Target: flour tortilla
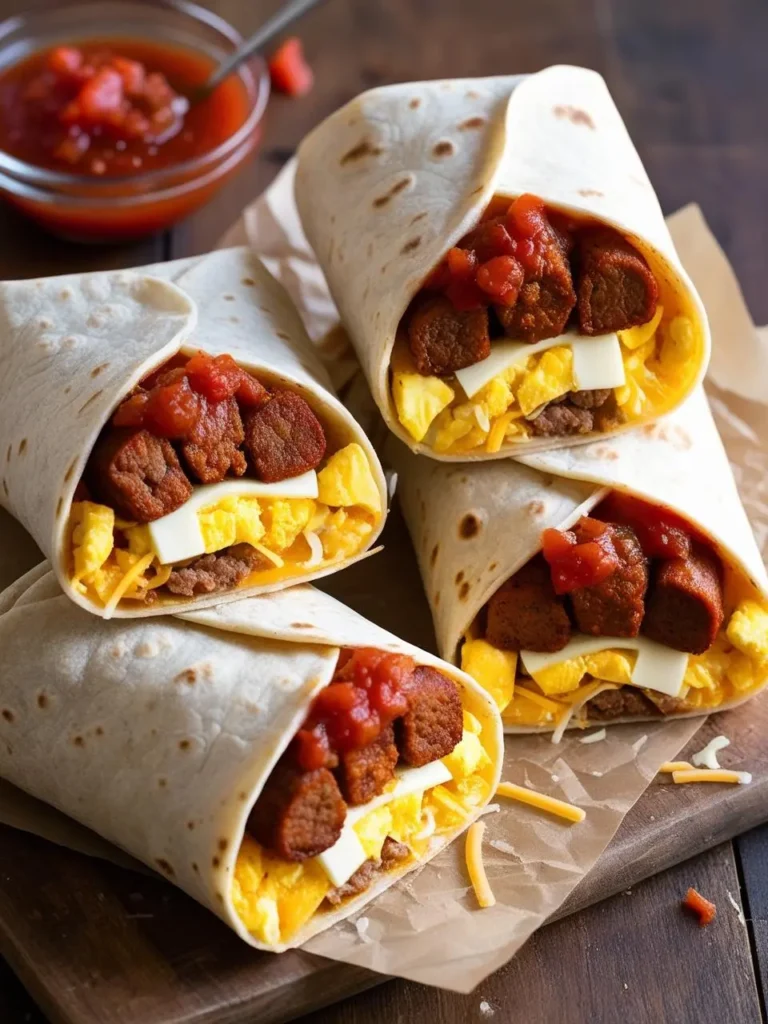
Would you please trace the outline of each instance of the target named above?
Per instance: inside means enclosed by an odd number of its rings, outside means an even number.
[[[768,578],[703,391],[699,388],[677,412],[623,436],[578,447],[483,465],[449,466],[416,458],[402,446],[392,442],[390,454],[398,472],[397,492],[413,541],[432,614],[440,653],[446,660],[457,663],[461,639],[483,606],[502,584],[541,549],[541,532],[548,527],[567,528],[593,508],[610,489],[625,491],[677,512],[710,538],[724,563],[753,588],[756,599],[768,602]],[[506,730],[513,732],[539,731],[517,727]],[[740,703],[738,699],[718,710]]]
[[[76,487],[96,439],[117,405],[141,379],[183,348],[202,349],[212,354],[228,353],[267,382],[299,390],[326,424],[330,441],[340,448],[354,440],[367,452],[380,493],[382,510],[386,509],[386,486],[378,459],[362,429],[331,392],[327,376],[284,289],[246,248],[239,248],[147,268],[151,273],[123,271],[0,283],[0,357],[5,368],[4,400],[0,407],[0,502],[27,528],[52,563],[64,591],[79,605],[102,617],[105,609],[73,589],[67,576],[68,514]],[[245,588],[146,607],[137,602],[124,602],[113,612],[116,617],[141,617],[229,601],[291,585],[289,578],[263,587]],[[353,557],[301,576],[304,581],[327,575],[358,559]],[[384,511],[368,542],[373,544],[384,523]]]
[[[376,403],[391,431],[414,451],[444,461],[493,460],[517,453],[521,447],[510,442],[497,453],[441,454],[412,438],[399,423],[389,390],[389,365],[397,327],[412,297],[448,249],[476,224],[494,193],[512,196],[531,191],[550,205],[610,223],[632,239],[652,260],[657,277],[683,298],[699,341],[700,358],[690,390],[701,381],[709,358],[710,338],[703,306],[677,255],[655,193],[602,77],[594,71],[561,65],[533,75],[401,84],[368,91],[325,120],[300,146],[295,195],[303,225],[358,354]],[[535,438],[525,446],[529,451],[581,444],[584,437]]]
[[[0,678],[0,776],[80,822],[169,879],[215,913],[253,947],[277,951],[296,945],[356,911],[416,865],[386,873],[358,898],[331,913],[319,913],[288,943],[275,948],[254,940],[235,912],[230,897],[231,881],[247,818],[269,773],[304,718],[315,693],[331,681],[340,646],[370,646],[413,655],[419,664],[435,666],[461,685],[466,707],[482,721],[484,744],[496,767],[491,793],[495,790],[504,754],[501,721],[492,701],[467,675],[372,624],[332,598],[308,586],[185,614],[186,623],[175,617],[98,623],[63,595],[53,575],[37,567],[0,599],[0,648],[3,652],[3,672]],[[460,828],[434,842],[426,859],[430,859],[480,814],[480,807]]]

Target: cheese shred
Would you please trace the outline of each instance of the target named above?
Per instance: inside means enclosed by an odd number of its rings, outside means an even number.
[[[501,782],[496,791],[495,795],[514,799],[533,807],[563,818],[574,823],[580,823],[585,819],[586,813],[583,809],[569,803],[529,789],[521,787],[509,782]]]
[[[666,761],[659,767],[658,772],[670,774],[677,771],[693,770],[693,765],[685,761]]]
[[[488,881],[482,855],[482,841],[486,826],[484,822],[476,821],[470,827],[467,833],[465,853],[467,869],[480,908],[487,908],[495,905],[496,900]]]
[[[149,567],[154,559],[154,553],[150,552],[138,560],[128,571],[116,587],[106,604],[104,618],[110,618],[113,612],[121,599],[134,583]]]
[[[748,784],[752,782],[752,773],[723,769],[694,769],[677,770],[672,773],[674,782],[679,784],[700,782],[715,783]]]

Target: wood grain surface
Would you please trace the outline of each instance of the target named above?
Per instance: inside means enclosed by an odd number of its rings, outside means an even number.
[[[8,210],[0,209],[0,277],[19,277],[139,264],[204,251],[212,245],[247,201],[263,190],[309,127],[362,89],[388,82],[420,78],[531,71],[555,62],[583,63],[604,73],[667,211],[697,200],[735,268],[756,322],[768,321],[766,222],[768,206],[768,63],[765,58],[768,17],[766,0],[467,0],[328,0],[307,17],[300,30],[318,79],[313,93],[297,103],[279,96],[271,103],[261,155],[211,205],[169,235],[127,247],[78,247],[55,241]],[[410,983],[390,982],[306,1019],[314,1024],[336,1021],[556,1022],[736,1024],[764,1021],[768,976],[768,827],[754,830],[733,843],[722,841],[760,819],[760,808],[733,805],[746,791],[720,791],[702,815],[695,791],[655,786],[629,816],[599,868],[574,894],[571,910],[613,890],[619,895],[539,931],[518,957],[469,997],[447,996]],[[4,829],[0,841],[0,941],[8,950],[8,921],[24,942],[13,942],[13,965],[44,1008],[40,1012],[7,968],[0,969],[0,1022],[17,1023],[69,1022],[268,1021],[285,1018],[284,989],[289,975],[293,1014],[342,997],[371,980],[301,954],[269,959],[268,991],[258,1010],[248,999],[251,974],[262,966],[215,921],[162,883],[51,849],[40,840]],[[205,3],[247,33],[278,5],[277,1],[221,0]],[[703,932],[679,911],[676,903],[690,884],[718,903],[718,919]],[[727,726],[738,750],[760,756],[767,723],[763,709],[743,722],[744,738]],[[21,0],[0,0],[0,16],[16,15],[31,6]],[[719,843],[716,848],[666,872],[674,861]],[[747,917],[743,927],[728,899],[729,891]],[[101,1000],[106,990],[113,993],[108,1017]],[[162,1006],[150,998],[158,991],[170,996]],[[628,881],[662,871],[639,886]]]

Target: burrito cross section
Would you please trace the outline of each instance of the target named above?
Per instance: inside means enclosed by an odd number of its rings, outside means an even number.
[[[259,379],[226,354],[214,356],[201,351],[177,355],[148,377],[118,405],[94,446],[70,510],[68,576],[75,587],[98,606],[110,610],[120,605],[143,607],[287,579],[360,553],[370,540],[382,513],[381,500],[368,454],[358,443],[340,444],[323,421],[322,415],[299,390]]]
[[[400,321],[390,364],[391,396],[400,423],[412,439],[443,455],[499,452],[505,446],[545,438],[601,434],[655,417],[674,406],[691,388],[701,357],[688,297],[655,267],[655,255],[609,225],[548,206],[535,195],[523,194],[514,199],[495,195],[476,227],[456,243],[423,283]]]
[[[316,695],[307,716],[269,776],[248,818],[245,836],[238,855],[232,889],[233,904],[245,926],[258,941],[274,945],[288,941],[314,914],[332,911],[367,890],[376,879],[423,857],[434,838],[452,831],[491,795],[493,762],[483,744],[481,724],[463,704],[461,687],[434,667],[418,666],[412,656],[369,648],[341,649],[333,680]]]
[[[556,730],[594,722],[705,712],[757,692],[768,675],[768,608],[743,575],[728,566],[709,539],[677,513],[623,492],[612,491],[593,509],[567,529],[544,529],[539,551],[495,591],[475,619],[461,644],[461,667],[496,696],[507,726]]]

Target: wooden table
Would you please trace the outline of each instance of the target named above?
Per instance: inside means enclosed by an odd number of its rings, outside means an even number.
[[[123,248],[77,247],[52,240],[10,212],[0,208],[0,278],[133,265],[207,251],[250,198],[263,190],[310,126],[358,92],[378,84],[412,79],[532,71],[556,62],[589,65],[605,75],[667,212],[697,200],[737,271],[756,322],[768,322],[768,251],[768,121],[766,117],[768,8],[763,0],[455,0],[331,0],[307,17],[300,30],[318,79],[313,94],[297,102],[278,97],[270,105],[265,142],[257,161],[205,210],[169,234]],[[389,982],[305,1020],[306,1024],[355,1021],[460,1022],[497,1020],[508,1024],[594,1021],[639,1024],[751,1024],[768,1019],[768,825],[649,880],[627,892],[541,930],[517,958],[467,998],[437,992],[409,983]],[[728,900],[719,899],[718,922],[703,934],[674,905],[689,884],[706,894],[730,892],[748,920],[745,930]],[[44,1019],[9,970],[0,963],[0,1019],[8,1024],[44,1024]],[[277,3],[248,0],[210,0],[206,4],[248,33]],[[0,16],[10,16],[30,7],[19,0],[0,0]]]

